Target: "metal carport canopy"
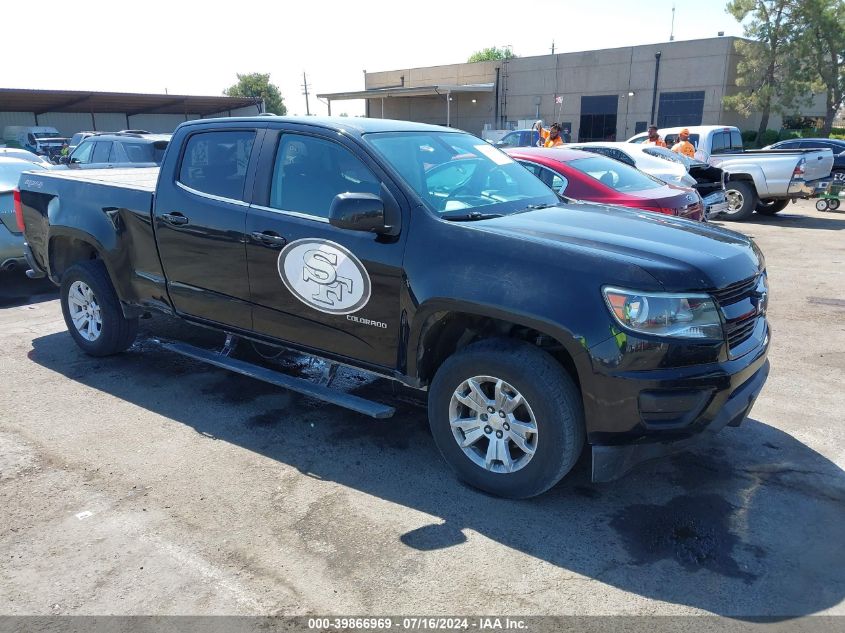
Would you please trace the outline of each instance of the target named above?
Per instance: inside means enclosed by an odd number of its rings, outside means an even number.
[[[355,91],[334,93],[318,94],[318,98],[326,99],[329,104],[329,115],[331,111],[331,100],[371,99],[382,99],[382,118],[384,118],[384,99],[392,97],[408,97],[437,95],[446,97],[447,113],[447,125],[450,125],[450,103],[449,96],[453,93],[478,93],[493,92],[495,83],[481,83],[479,84],[440,84],[428,86],[410,87],[393,87],[368,89],[361,91]]]
[[[249,106],[260,108],[262,99],[253,97],[203,96],[156,94],[55,90],[37,90],[0,88],[0,111],[11,112],[32,112],[37,115],[49,113],[125,113],[129,115],[142,114],[197,114],[201,116]]]

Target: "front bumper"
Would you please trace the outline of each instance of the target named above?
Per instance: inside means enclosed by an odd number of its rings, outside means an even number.
[[[788,187],[788,193],[790,197],[803,198],[809,198],[823,193],[829,189],[833,178],[826,178],[813,181],[793,180]]]
[[[592,447],[593,464],[592,479],[597,482],[618,479],[636,464],[685,449],[700,436],[713,434],[726,426],[739,426],[749,413],[768,376],[769,366],[767,357],[770,333],[765,319],[759,319],[755,332],[746,342],[735,347],[736,357],[720,355],[720,360],[695,364],[682,364],[695,358],[693,349],[687,349],[681,354],[658,346],[648,350],[635,340],[631,364],[597,363],[603,352],[607,359],[612,357],[608,350],[617,343],[592,348],[595,368],[589,381],[582,381],[589,443]],[[702,359],[716,350],[701,349]]]
[[[704,437],[714,434],[726,426],[739,426],[747,417],[769,374],[769,363],[768,359],[751,377],[732,393],[717,414],[700,434],[679,440],[625,445],[593,445],[592,450],[592,482],[605,482],[618,479],[638,464],[681,451],[700,441]]]
[[[705,209],[705,218],[710,219],[715,217],[729,210],[729,204],[723,190],[719,192],[715,192],[703,198],[704,207]]]

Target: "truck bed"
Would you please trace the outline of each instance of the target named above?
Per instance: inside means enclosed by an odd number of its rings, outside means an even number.
[[[60,178],[80,182],[113,186],[141,191],[154,194],[159,172],[159,167],[143,167],[145,168],[103,169],[93,169],[89,170],[75,169],[55,169],[40,175],[47,175],[51,178]]]

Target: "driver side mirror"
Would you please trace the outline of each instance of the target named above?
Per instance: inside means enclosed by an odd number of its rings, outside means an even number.
[[[388,222],[384,201],[380,195],[361,192],[347,192],[337,194],[332,201],[329,214],[329,223],[333,226],[347,230],[371,232],[379,234],[395,234],[397,227]]]

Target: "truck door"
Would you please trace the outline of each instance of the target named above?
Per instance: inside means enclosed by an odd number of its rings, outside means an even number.
[[[260,130],[256,126],[244,127],[233,124],[232,128],[199,129],[185,138],[175,170],[168,168],[171,181],[160,180],[155,203],[154,218],[156,238],[171,302],[179,313],[249,330],[252,326],[250,299],[244,233],[248,205],[244,191],[251,186],[249,175]]]
[[[255,198],[247,219],[246,238],[255,331],[271,337],[391,369],[396,367],[401,315],[400,290],[403,282],[402,265],[406,228],[395,238],[384,238],[372,233],[335,228],[328,223],[329,208],[335,195],[345,192],[377,193],[391,205],[406,204],[398,189],[371,159],[350,141],[316,131],[268,129],[256,178]]]

